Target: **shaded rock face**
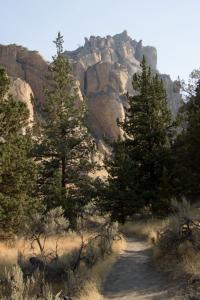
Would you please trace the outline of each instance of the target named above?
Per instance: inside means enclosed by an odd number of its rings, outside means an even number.
[[[162,79],[167,92],[167,96],[168,104],[172,113],[172,116],[175,117],[176,117],[177,114],[180,107],[183,103],[183,102],[182,98],[180,94],[177,90],[177,88],[173,81],[171,80],[170,76],[165,74],[161,74],[161,77]]]
[[[155,48],[148,46],[144,47],[141,41],[137,42],[129,37],[126,31],[112,37],[108,36],[104,38],[91,36],[90,39],[85,38],[85,45],[74,51],[66,51],[65,54],[72,63],[74,75],[80,83],[81,92],[85,95],[88,102],[89,117],[90,125],[95,136],[100,140],[104,135],[109,138],[114,139],[118,138],[122,133],[116,123],[116,119],[122,120],[124,117],[124,108],[126,101],[124,94],[128,92],[133,95],[132,82],[132,77],[134,73],[141,71],[140,66],[140,62],[144,55],[153,72],[159,72],[156,70],[157,64],[157,53]],[[173,83],[168,75],[161,75],[167,90],[168,98],[168,103],[173,115],[175,116],[181,103],[181,98],[179,93],[175,93],[173,87]]]
[[[0,45],[0,65],[4,66],[6,71],[9,76],[15,79],[19,78],[25,81],[30,85],[35,97],[41,102],[43,102],[44,96],[44,88],[47,84],[46,78],[48,75],[48,65],[46,61],[39,55],[37,51],[29,51],[24,47],[13,44],[6,46]]]

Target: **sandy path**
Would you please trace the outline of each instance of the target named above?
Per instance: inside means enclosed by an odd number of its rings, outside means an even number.
[[[178,288],[175,282],[170,282],[164,274],[157,271],[151,264],[151,254],[150,247],[147,242],[140,240],[136,238],[127,238],[127,247],[107,277],[103,286],[102,291],[105,300],[111,299],[115,300],[154,300],[171,299],[175,300],[180,299],[185,299],[187,298],[178,295]]]

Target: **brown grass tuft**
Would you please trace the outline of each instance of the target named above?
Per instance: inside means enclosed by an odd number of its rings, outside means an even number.
[[[97,263],[87,274],[88,278],[80,295],[75,299],[78,300],[103,300],[103,298],[101,294],[101,287],[102,283],[106,276],[107,275],[118,258],[120,253],[126,248],[126,244],[125,240],[122,236],[120,240],[114,241],[112,248],[113,252],[112,254],[108,256],[102,261],[102,260]]]
[[[9,243],[5,242],[0,242],[0,276],[3,276],[5,267],[9,268],[10,267],[16,264],[17,264],[18,258],[18,253],[22,253],[24,257],[34,256],[33,255],[33,253],[36,257],[40,252],[37,244],[35,243],[31,246],[29,241],[27,241],[22,238],[17,241],[11,245]],[[62,237],[57,240],[57,237],[52,237],[47,239],[46,244],[46,248],[48,252],[52,252],[56,250],[55,249],[56,241],[58,244],[58,253],[61,257],[61,255],[69,253],[73,251],[74,249],[79,248],[81,241],[80,236],[74,233],[72,233]]]
[[[120,228],[123,233],[127,235],[135,235],[143,237],[147,239],[153,244],[155,244],[157,241],[158,237],[158,233],[165,227],[168,222],[168,219],[163,220],[157,219],[152,219],[150,220],[145,220],[131,221],[127,222],[123,225]]]

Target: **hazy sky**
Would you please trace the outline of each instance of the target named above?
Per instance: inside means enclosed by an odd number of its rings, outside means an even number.
[[[104,36],[119,33],[126,29],[132,38],[138,40],[142,39],[145,45],[152,45],[157,48],[158,56],[158,69],[163,73],[170,74],[172,78],[176,78],[179,74],[181,78],[187,78],[188,74],[195,68],[200,67],[200,0],[0,0],[1,15],[0,20],[0,44],[5,44],[16,43],[27,47],[32,50],[38,50],[46,59],[50,60],[55,51],[52,41],[60,30],[64,36],[65,42],[65,49],[71,50],[76,48],[84,43],[84,37],[88,37],[91,35],[97,35]]]

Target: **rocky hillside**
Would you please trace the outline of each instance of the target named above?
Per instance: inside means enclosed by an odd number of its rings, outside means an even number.
[[[126,104],[126,99],[124,95],[126,92],[133,93],[131,82],[134,73],[140,71],[140,62],[144,54],[148,63],[154,72],[157,72],[157,53],[155,48],[148,46],[144,47],[141,40],[138,42],[129,37],[126,31],[112,37],[108,36],[103,38],[91,36],[89,39],[85,38],[85,45],[73,51],[66,51],[65,54],[71,61],[73,68],[73,73],[80,87],[80,91],[87,100],[88,104],[90,125],[93,131],[94,136],[99,140],[105,135],[109,138],[117,138],[121,133],[116,124],[116,118],[122,119],[124,115],[124,107]],[[0,64],[4,66],[9,76],[16,80],[19,78],[29,84],[34,95],[40,102],[44,102],[44,88],[47,84],[48,68],[48,64],[37,51],[31,51],[21,46],[13,45],[6,46],[0,45]],[[180,106],[181,100],[180,94],[174,92],[173,83],[168,75],[161,75],[164,81],[168,95],[168,102],[174,116]],[[20,85],[22,94],[23,83],[18,80],[15,84]],[[26,91],[23,92],[27,95],[27,86],[25,87]]]
[[[155,48],[148,46],[144,47],[141,40],[138,42],[129,37],[126,31],[114,36],[108,36],[103,38],[91,36],[89,40],[85,37],[85,45],[74,51],[66,51],[65,54],[71,61],[73,65],[73,70],[75,77],[79,80],[82,93],[86,96],[88,103],[90,122],[93,131],[97,138],[101,138],[103,134],[110,138],[117,138],[121,133],[116,123],[117,118],[121,119],[124,115],[124,106],[126,102],[124,95],[127,91],[131,94],[133,92],[131,83],[133,74],[140,71],[140,65],[143,55],[146,57],[147,62],[151,67],[153,71],[157,72],[157,52]],[[168,75],[161,75],[167,90],[169,106],[174,116],[176,114],[181,102],[181,98],[179,93],[174,92],[173,83]]]

